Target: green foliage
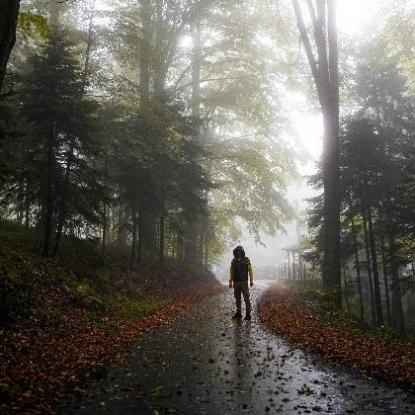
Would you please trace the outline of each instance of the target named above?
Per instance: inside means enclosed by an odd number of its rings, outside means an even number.
[[[413,274],[408,265],[414,260],[412,247],[414,238],[413,215],[414,210],[413,195],[410,191],[414,173],[414,103],[407,80],[399,66],[396,57],[380,58],[384,53],[383,42],[378,40],[361,48],[357,58],[355,95],[359,107],[348,116],[343,117],[340,133],[341,149],[340,159],[341,181],[340,192],[342,211],[342,260],[344,271],[343,294],[352,306],[358,305],[360,318],[369,321],[374,325],[387,321],[403,330],[402,291],[408,287],[403,281],[413,280]],[[313,229],[314,248],[308,258],[318,265],[322,252],[323,229],[321,220],[323,213],[323,200],[321,195],[313,199],[309,217],[309,224]],[[320,172],[310,181],[316,188],[321,189],[322,177]],[[400,279],[399,273],[405,277]]]
[[[103,306],[102,300],[97,294],[94,288],[89,281],[79,281],[74,284],[73,291],[74,298],[81,304],[90,307],[98,308]]]
[[[408,340],[407,336],[406,336],[399,330],[389,325],[382,325],[375,327],[370,333],[377,338],[382,339],[380,340],[395,342],[397,341],[404,342]]]
[[[201,2],[133,1],[129,3],[114,1],[110,10],[79,1],[68,6],[44,1],[25,0],[19,22],[19,41],[11,62],[12,87],[16,91],[9,104],[18,115],[18,138],[4,157],[10,161],[0,193],[5,211],[40,232],[36,245],[45,255],[54,256],[60,251],[70,254],[69,234],[73,239],[101,240],[104,247],[130,248],[129,267],[134,268],[138,262],[188,261],[205,265],[214,263],[226,248],[226,244],[240,235],[243,223],[260,240],[260,233],[275,234],[293,213],[283,194],[295,173],[296,152],[286,125],[280,85],[292,72],[296,56],[292,47],[297,41],[284,8],[270,8],[267,0],[255,0],[255,4],[227,1]]]
[[[18,24],[18,28],[23,32],[25,36],[34,38],[38,36],[42,38],[42,39],[46,39],[49,33],[50,29],[47,20],[43,15],[33,14],[29,12],[23,12],[19,14]]]
[[[164,304],[160,301],[155,300],[150,298],[136,301],[125,301],[120,308],[119,314],[121,318],[128,322],[134,321],[151,314],[155,312],[159,308]]]

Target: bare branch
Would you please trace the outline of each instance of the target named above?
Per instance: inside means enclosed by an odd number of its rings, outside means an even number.
[[[307,57],[316,85],[318,86],[320,82],[319,77],[319,73],[315,57],[314,57],[309,37],[306,28],[301,9],[298,0],[292,0],[293,5],[300,34],[301,39],[304,46]]]
[[[329,76],[330,92],[332,100],[339,103],[339,90],[338,67],[338,50],[337,39],[336,16],[336,0],[330,0],[328,3],[328,32],[329,54]]]

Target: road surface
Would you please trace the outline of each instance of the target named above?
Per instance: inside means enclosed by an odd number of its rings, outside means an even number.
[[[415,414],[415,396],[387,386],[375,380],[362,377],[345,368],[322,361],[318,356],[299,350],[262,326],[255,307],[252,322],[231,320],[234,300],[231,291],[206,300],[196,305],[187,315],[179,316],[167,327],[163,327],[131,346],[123,366],[110,368],[108,377],[87,386],[84,393],[70,397],[60,410],[60,414],[117,414],[121,415],[194,414],[222,415],[229,414],[298,414],[317,413],[370,415],[375,414]],[[251,290],[253,305],[257,302],[260,295],[266,287],[266,283],[260,283]]]

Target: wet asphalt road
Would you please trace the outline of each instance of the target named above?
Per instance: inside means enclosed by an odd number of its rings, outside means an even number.
[[[391,414],[408,415],[415,414],[415,396],[352,373],[347,369],[324,362],[318,357],[295,348],[261,325],[255,307],[252,322],[231,320],[234,300],[231,291],[206,300],[196,305],[188,315],[178,317],[169,326],[161,328],[132,346],[126,356],[126,361],[123,366],[110,368],[107,379],[88,385],[85,394],[70,397],[58,413],[63,414],[166,414],[271,414],[275,413],[290,414],[322,413],[339,414]],[[267,284],[262,283],[250,290],[254,305]]]

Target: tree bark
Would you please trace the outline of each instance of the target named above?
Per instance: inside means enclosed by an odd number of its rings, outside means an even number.
[[[7,66],[10,56],[12,50],[16,40],[16,31],[20,5],[20,0],[0,0],[0,93],[3,86],[7,68]]]

